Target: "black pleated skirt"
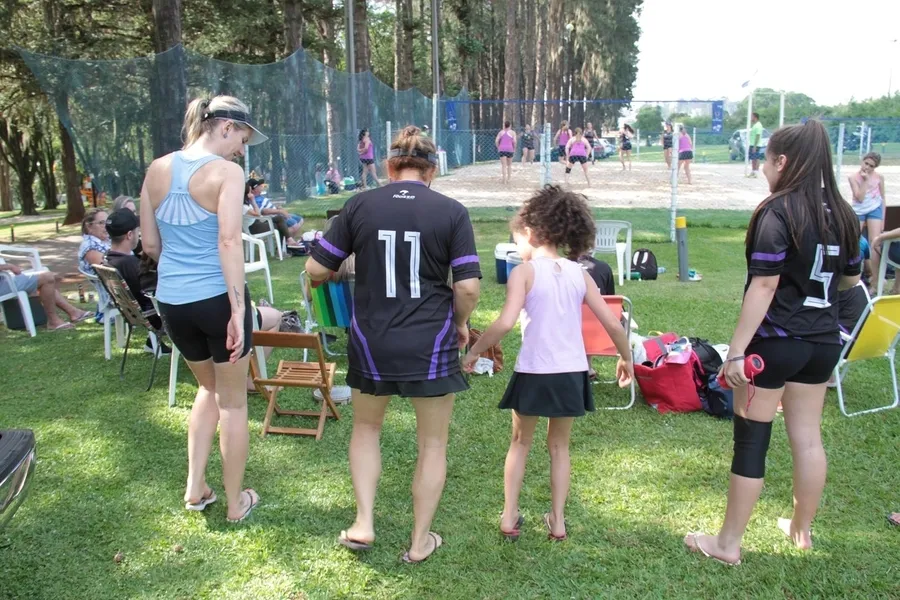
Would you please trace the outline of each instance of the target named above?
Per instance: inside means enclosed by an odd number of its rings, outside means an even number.
[[[505,393],[499,405],[499,409],[512,409],[523,415],[549,417],[575,417],[584,416],[587,411],[595,411],[588,371],[551,374],[533,374],[514,372],[510,380]]]

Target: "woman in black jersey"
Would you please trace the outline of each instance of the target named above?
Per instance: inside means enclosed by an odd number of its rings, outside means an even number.
[[[587,142],[589,147],[589,158],[591,163],[594,164],[595,160],[594,153],[594,141],[596,137],[596,131],[593,126],[592,122],[588,122],[583,132],[583,136]]]
[[[418,460],[412,487],[414,524],[410,549],[403,560],[420,563],[442,544],[441,537],[429,529],[445,484],[448,431],[455,395],[468,387],[459,365],[459,349],[468,343],[467,321],[478,300],[481,276],[473,229],[465,206],[430,189],[438,161],[435,143],[414,127],[407,127],[393,143],[387,163],[390,184],[352,197],[312,252],[305,266],[311,280],[318,283],[331,277],[350,254],[355,255],[356,273],[347,383],[353,390],[353,428],[349,451],[350,472],[356,498],[357,512],[355,523],[340,535],[337,542],[353,550],[368,550],[375,540],[374,501],[381,470],[380,433],[388,402],[393,395],[410,398],[416,413]]]
[[[763,486],[766,453],[778,402],[783,402],[785,423],[793,457],[794,507],[792,519],[779,519],[780,527],[801,550],[811,548],[810,528],[825,485],[826,459],[821,439],[820,424],[827,382],[838,361],[841,350],[837,303],[838,291],[853,287],[860,279],[858,220],[849,205],[841,196],[832,171],[831,147],[826,131],[819,121],[810,120],[806,124],[781,128],[770,139],[763,168],[771,193],[758,207],[750,221],[746,241],[748,273],[742,309],[722,372],[734,391],[734,449],[725,521],[717,536],[690,533],[684,540],[688,548],[731,565],[741,562],[741,540]],[[765,369],[750,382],[744,375],[744,357],[757,354],[765,361]]]
[[[673,135],[674,131],[671,123],[667,122],[664,125],[664,130],[661,139],[664,151],[664,155],[667,168],[671,168],[673,145]]]
[[[523,167],[527,163],[533,166],[535,155],[535,135],[531,125],[530,124],[526,124],[521,138],[523,146],[522,151],[522,163]]]
[[[619,138],[620,146],[619,151],[620,157],[620,161],[622,165],[622,170],[626,169],[625,165],[626,157],[628,162],[628,170],[631,171],[632,161],[631,157],[632,147],[632,139],[635,135],[635,131],[629,124],[624,124],[619,133]]]

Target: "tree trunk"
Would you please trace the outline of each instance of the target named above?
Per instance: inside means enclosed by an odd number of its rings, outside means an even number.
[[[186,70],[184,49],[181,45],[182,39],[181,0],[152,0],[152,15],[154,27],[154,49],[157,55],[154,59],[154,67],[152,72],[151,93],[154,124],[152,130],[154,146],[154,156],[158,157],[181,148],[181,130],[186,104]]]
[[[367,0],[349,0],[355,3],[353,7],[355,63],[355,73],[361,73],[371,71],[371,63],[370,40],[368,25]]]
[[[560,120],[564,118],[558,102],[562,97],[564,59],[563,48],[564,40],[562,34],[565,27],[565,19],[564,0],[550,0],[548,29],[546,38],[547,74],[547,94],[549,102],[546,113],[546,120],[550,122],[553,129],[557,128]]]
[[[19,196],[22,215],[38,215],[33,189],[36,171],[32,168],[26,168],[21,172],[17,168]]]
[[[302,34],[304,25],[301,0],[283,0],[283,12],[285,47],[284,52],[285,56],[289,56],[302,47]]]
[[[521,11],[524,16],[524,42],[522,54],[523,90],[523,99],[530,102],[535,101],[535,68],[536,56],[535,33],[535,6],[536,0],[521,0]],[[524,104],[523,121],[536,125],[537,122],[533,115],[534,104]]]
[[[322,57],[325,70],[326,126],[328,161],[335,162],[339,152],[335,137],[335,129],[337,122],[332,95],[332,71],[335,67],[333,57],[334,53],[335,35],[334,26],[330,18],[324,17],[319,19],[317,24],[320,35],[324,43],[323,53]]]
[[[0,211],[13,211],[11,187],[9,165],[4,161],[0,159]]]
[[[50,210],[56,209],[58,205],[58,190],[55,176],[54,167],[56,156],[55,150],[53,146],[53,138],[49,129],[42,132],[42,140],[39,148],[38,159],[39,163],[38,170],[40,185],[44,198],[44,210]]]
[[[507,0],[506,21],[506,42],[504,62],[505,67],[504,80],[504,101],[516,100],[519,87],[519,49],[521,41],[521,28],[517,28],[517,8],[518,0]],[[517,117],[521,103],[504,103],[503,121],[518,122]]]
[[[31,135],[27,135],[17,124],[6,120],[0,117],[0,158],[6,161],[17,175],[21,215],[37,215],[33,190],[33,186],[37,170],[37,162],[40,156],[39,146],[41,142],[40,136],[41,132],[36,126],[32,128]]]
[[[80,183],[77,170],[75,150],[72,140],[68,131],[60,120],[58,126],[61,145],[61,158],[66,197],[66,213],[64,224],[73,224],[81,222],[85,212],[80,190]],[[61,101],[67,112],[68,98],[64,97]],[[143,154],[143,148],[141,144],[141,154]],[[144,166],[142,156],[142,172]]]
[[[546,88],[546,65],[548,61],[546,54],[547,38],[548,27],[547,19],[543,19],[536,20],[536,28],[537,40],[535,54],[535,60],[534,97],[535,102],[532,113],[532,121],[534,126],[543,130],[543,125],[545,118],[545,111],[544,96]],[[543,9],[546,5],[542,3],[541,8]]]

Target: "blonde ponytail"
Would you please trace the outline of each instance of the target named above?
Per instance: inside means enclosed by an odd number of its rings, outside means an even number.
[[[221,110],[239,112],[249,114],[249,110],[246,104],[236,98],[229,96],[216,96],[211,100],[199,98],[193,100],[189,105],[186,111],[182,131],[185,149],[197,142],[203,134],[211,132],[216,128],[216,119],[205,118],[208,113]],[[245,125],[235,121],[234,126],[242,130],[250,129]]]

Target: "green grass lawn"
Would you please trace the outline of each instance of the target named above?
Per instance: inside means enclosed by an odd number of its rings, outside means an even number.
[[[37,432],[39,460],[31,495],[0,538],[0,599],[224,598],[259,599],[404,598],[498,599],[515,598],[900,598],[900,533],[885,523],[886,510],[900,510],[900,410],[848,419],[840,415],[831,391],[822,425],[830,461],[829,481],[814,529],[814,551],[797,552],[776,527],[776,518],[791,514],[790,455],[781,418],[776,419],[766,487],[744,540],[744,565],[732,569],[687,553],[680,540],[688,530],[715,531],[722,521],[731,455],[731,424],[700,413],[661,416],[641,402],[630,411],[597,411],[576,422],[572,446],[573,480],[567,512],[569,541],[549,544],[539,518],[549,507],[548,457],[540,434],[532,453],[522,498],[526,526],[518,544],[503,543],[497,531],[510,415],[496,409],[520,344],[515,333],[503,342],[508,367],[495,378],[472,378],[472,389],[459,397],[451,430],[447,487],[432,529],[444,536],[445,546],[422,566],[400,564],[412,524],[410,484],[415,462],[414,414],[408,401],[392,402],[382,438],[384,470],[378,496],[376,549],[359,557],[336,545],[336,535],[354,520],[354,504],[346,457],[353,407],[342,408],[342,420],[327,423],[324,439],[259,435],[265,406],[257,395],[250,398],[251,447],[245,484],[259,490],[263,502],[243,526],[228,525],[221,501],[203,514],[185,512],[181,501],[186,473],[186,431],[194,384],[186,368],[180,369],[177,408],[166,408],[167,359],[151,392],[144,393],[151,357],[139,353],[129,359],[126,381],[119,381],[117,361],[104,362],[101,327],[87,324],[72,332],[41,333],[34,340],[19,332],[0,332],[0,427],[28,427]],[[744,279],[741,214],[693,213],[689,244],[691,266],[705,275],[701,283],[676,283],[676,246],[647,242],[669,271],[656,282],[629,282],[619,291],[632,298],[641,332],[665,330],[727,343],[737,318]],[[494,279],[493,245],[506,239],[505,211],[473,213],[485,279],[473,324],[483,328],[497,316],[505,290]],[[855,406],[872,405],[889,397],[887,366],[867,366],[852,372],[846,393]],[[297,278],[304,260],[294,258],[272,265],[278,307],[299,308]],[[598,407],[625,403],[624,391],[601,384],[593,388]],[[220,458],[212,454],[208,479],[222,497]],[[284,392],[287,406],[312,407],[310,394]],[[652,223],[665,212],[627,211],[634,223]],[[249,276],[254,298],[265,295],[259,273]],[[120,565],[112,559],[118,551],[126,556]]]

